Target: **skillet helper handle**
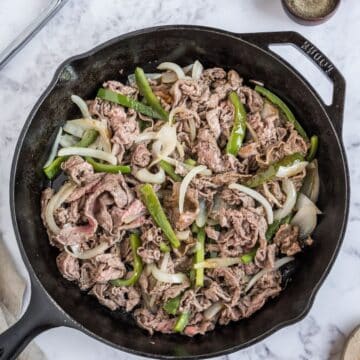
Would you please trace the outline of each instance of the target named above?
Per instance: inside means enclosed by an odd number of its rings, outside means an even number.
[[[293,32],[288,32],[257,33],[251,34],[239,34],[238,36],[254,44],[259,46],[268,51],[271,51],[269,45],[284,44],[294,45],[298,50],[302,52],[314,62],[317,66],[330,80],[334,86],[332,105],[326,105],[318,95],[319,100],[327,111],[339,136],[341,136],[342,132],[344,106],[345,94],[345,80],[340,72],[328,58],[313,44],[297,32]],[[278,54],[272,52],[273,55],[284,61]]]
[[[15,360],[29,343],[35,337],[42,332],[51,328],[62,325],[59,316],[57,316],[58,311],[50,301],[44,297],[38,285],[32,282],[31,291],[31,296],[29,305],[22,317],[12,326],[0,335],[0,360]]]

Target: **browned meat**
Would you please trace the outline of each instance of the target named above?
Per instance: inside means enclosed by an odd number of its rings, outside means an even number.
[[[212,239],[217,241],[219,239],[220,233],[220,232],[215,230],[214,228],[210,226],[206,226],[205,229],[206,234],[208,238]]]
[[[163,234],[162,236],[161,231],[154,223],[150,222],[151,223],[145,225],[141,227],[141,235],[142,245],[138,249],[138,254],[144,262],[149,264],[160,259],[160,251],[159,246],[162,241],[164,241]]]
[[[240,88],[240,94],[244,96],[246,101],[246,104],[249,110],[253,113],[259,111],[263,108],[264,102],[262,97],[254,90],[248,87],[244,86]]]
[[[57,266],[59,270],[64,277],[65,278],[70,281],[78,281],[80,277],[80,270],[79,263],[78,259],[72,256],[65,251],[63,251],[57,256],[56,260]]]
[[[135,310],[134,315],[136,321],[139,326],[148,331],[150,335],[153,335],[154,331],[157,331],[163,333],[171,333],[174,327],[176,322],[176,318],[170,318],[162,309],[154,314],[153,314],[148,310],[144,308],[139,309]]]
[[[202,292],[195,290],[190,289],[185,291],[181,299],[179,310],[181,312],[188,312],[193,313],[202,312],[212,305],[212,303],[206,298]]]
[[[227,203],[233,206],[236,205],[238,206],[241,205],[246,208],[253,208],[255,207],[255,203],[254,199],[247,195],[241,192],[227,188],[225,188],[221,193],[221,199],[225,201]]]
[[[164,197],[164,206],[167,210],[170,216],[171,221],[178,230],[184,230],[190,226],[195,220],[199,212],[198,194],[196,190],[192,188],[188,189],[185,197],[184,206],[184,212],[180,214],[179,211],[179,197],[180,183],[175,183],[173,186],[173,191],[170,197]]]
[[[75,155],[76,156],[72,156],[61,165],[63,170],[69,177],[73,182],[79,185],[86,183],[92,182],[100,178],[102,176],[99,174],[94,174],[93,167],[79,156]]]
[[[131,86],[125,85],[120,82],[116,81],[108,81],[103,84],[104,89],[105,88],[109,88],[108,89],[121,94],[132,97],[136,97],[138,91],[137,88]]]
[[[282,253],[288,255],[286,256],[291,256],[301,251],[301,248],[299,242],[299,230],[297,226],[293,226],[288,224],[281,225],[274,238],[274,242],[279,248]]]
[[[149,150],[147,149],[146,145],[142,143],[136,146],[134,151],[132,155],[131,161],[133,165],[138,165],[136,166],[144,167],[148,166],[151,160],[151,154]]]

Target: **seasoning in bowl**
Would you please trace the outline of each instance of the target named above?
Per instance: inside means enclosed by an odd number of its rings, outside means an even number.
[[[288,14],[295,20],[303,24],[317,24],[322,22],[328,19],[335,11],[340,2],[339,0],[282,0],[283,5]]]

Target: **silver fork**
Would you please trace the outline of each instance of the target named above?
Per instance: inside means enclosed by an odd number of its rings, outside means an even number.
[[[0,70],[6,65],[8,61],[18,53],[40,30],[55,14],[68,0],[51,0],[49,4],[42,11],[38,17],[31,23],[0,53]]]

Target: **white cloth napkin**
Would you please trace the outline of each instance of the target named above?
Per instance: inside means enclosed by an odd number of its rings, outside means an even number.
[[[14,264],[4,244],[0,234],[0,333],[4,332],[9,327],[17,321],[20,317],[25,289],[26,285],[24,280],[17,272]],[[28,346],[18,358],[20,360],[46,360],[46,358],[42,351],[33,343]]]

